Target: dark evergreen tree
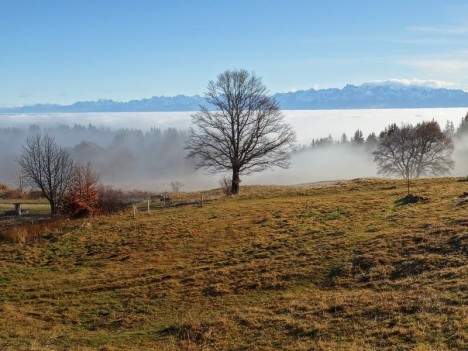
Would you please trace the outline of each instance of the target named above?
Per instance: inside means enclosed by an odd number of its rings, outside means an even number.
[[[375,133],[373,132],[371,133],[370,133],[366,139],[365,143],[367,148],[370,149],[375,149],[378,143],[378,139]]]
[[[463,117],[459,126],[456,132],[456,135],[459,137],[466,135],[468,135],[468,112],[465,117]]]
[[[447,120],[445,125],[444,132],[446,135],[450,136],[450,137],[454,135],[456,130],[455,131],[455,127],[453,121],[451,121]]]
[[[362,131],[359,128],[354,134],[354,136],[352,140],[353,143],[357,145],[361,145],[365,142]]]
[[[346,133],[343,133],[341,137],[341,143],[344,144],[348,143],[349,141],[347,136]]]

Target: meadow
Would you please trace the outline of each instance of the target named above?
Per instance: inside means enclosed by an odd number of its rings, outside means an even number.
[[[0,234],[0,350],[359,350],[467,350],[468,345],[468,182],[458,178],[417,179],[412,182],[412,193],[421,197],[421,202],[405,205],[397,202],[406,195],[406,183],[400,180],[370,179],[317,183],[298,186],[243,186],[239,196],[208,201],[202,205],[155,208],[150,213],[140,211],[135,218],[128,212],[79,220],[45,222],[30,230],[27,226],[3,227]]]

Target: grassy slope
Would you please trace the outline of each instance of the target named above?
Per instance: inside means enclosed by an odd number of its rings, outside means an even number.
[[[24,245],[0,242],[0,348],[8,350],[225,350],[468,350],[468,205],[456,197],[468,189],[468,184],[447,178],[416,181],[413,192],[428,198],[429,202],[403,206],[393,203],[405,193],[404,181],[365,180],[306,187],[244,187],[242,195],[234,199],[212,201],[202,208],[192,207],[166,208],[134,219],[128,214],[90,219],[89,224],[78,227],[73,223],[44,234],[44,238]]]

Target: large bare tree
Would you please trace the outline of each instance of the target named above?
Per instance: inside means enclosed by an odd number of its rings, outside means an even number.
[[[289,151],[293,146],[296,140],[295,134],[291,127],[285,122],[276,100],[268,96],[268,92],[260,77],[245,70],[227,70],[217,76],[217,80],[209,82],[205,96],[206,101],[211,106],[211,110],[206,106],[200,106],[200,111],[192,116],[193,127],[191,128],[186,147],[189,151],[188,156],[198,159],[197,168],[206,168],[211,174],[230,170],[232,174],[231,194],[237,194],[239,190],[240,176],[262,171],[275,165],[286,169],[289,165]]]
[[[443,132],[436,121],[418,123],[416,126],[408,125],[404,125],[400,127],[392,125],[385,131],[381,133],[377,149],[373,154],[377,165],[379,174],[399,176],[407,180],[409,195],[409,187],[410,179],[422,176],[438,176],[449,173],[454,166],[454,163],[451,156],[454,148],[452,139]]]
[[[22,148],[22,152],[17,161],[20,167],[22,178],[31,186],[39,188],[42,192],[45,198],[49,201],[51,209],[51,215],[55,216],[58,212],[71,180],[73,168],[73,162],[67,151],[57,144],[54,138],[50,136],[33,135],[28,138]]]

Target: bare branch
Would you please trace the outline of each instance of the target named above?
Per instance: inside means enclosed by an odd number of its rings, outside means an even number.
[[[228,170],[233,171],[232,184],[232,193],[236,195],[238,191],[241,174],[249,174],[277,166],[284,168],[289,167],[289,151],[294,146],[296,139],[295,133],[289,125],[284,122],[284,118],[276,101],[268,96],[268,92],[261,79],[254,74],[243,70],[232,71],[228,70],[218,75],[216,82],[210,81],[205,96],[207,102],[215,107],[216,111],[210,111],[202,105],[199,112],[191,116],[194,127],[189,130],[189,138],[186,145],[189,157],[198,158],[197,168],[206,168],[211,174]]]
[[[449,173],[454,168],[454,163],[451,157],[454,147],[451,138],[441,130],[439,125],[436,121],[418,123],[414,128],[412,125],[405,125],[398,127],[394,125],[384,132],[381,135],[377,150],[374,153],[374,160],[378,167],[378,173],[385,175],[396,175],[406,179],[417,178],[421,176],[437,176]]]
[[[31,186],[39,188],[50,204],[51,208],[51,214],[56,216],[70,183],[72,176],[73,163],[68,153],[62,147],[55,143],[54,138],[47,135],[43,137],[39,135],[35,135],[28,138],[23,146],[22,153],[17,161],[19,165],[22,178]]]

